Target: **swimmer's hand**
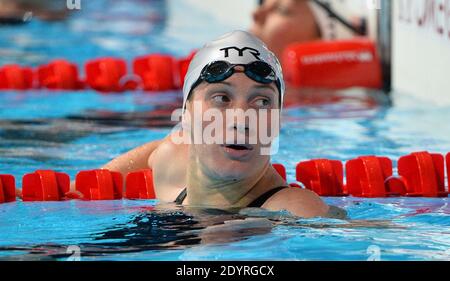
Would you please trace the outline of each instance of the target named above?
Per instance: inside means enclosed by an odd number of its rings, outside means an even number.
[[[329,205],[329,209],[327,213],[324,217],[327,218],[339,219],[344,220],[348,219],[347,212],[343,209],[335,206]]]
[[[260,208],[244,208],[239,211],[239,214],[248,216],[257,217],[264,217],[271,220],[279,221],[302,218],[295,215],[286,210],[274,211],[269,210]],[[332,205],[328,205],[328,210],[326,214],[319,217],[344,220],[348,220],[347,212],[343,209]]]
[[[22,199],[23,198],[22,194],[22,190],[17,188],[15,190],[16,197]]]
[[[246,219],[230,220],[224,221],[223,224],[219,224],[211,226],[208,226],[204,229],[200,230],[199,236],[201,239],[201,243],[205,244],[228,243],[241,240],[246,237],[255,235],[259,235],[269,233],[272,229],[273,223],[267,219],[263,218],[244,218]]]
[[[75,185],[75,181],[71,181],[70,183],[70,187],[69,192],[65,193],[65,200],[76,199],[83,199],[84,197],[82,193],[76,190]]]
[[[84,197],[84,196],[81,192],[74,190],[73,192],[72,190],[70,191],[66,193],[65,192],[64,200],[77,199],[83,199]]]

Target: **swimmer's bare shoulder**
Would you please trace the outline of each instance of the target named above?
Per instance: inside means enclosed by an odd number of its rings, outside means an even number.
[[[305,218],[322,217],[345,218],[346,214],[344,210],[333,206],[329,206],[315,193],[307,189],[292,187],[288,187],[276,193],[263,204],[262,208],[275,211],[286,210],[294,215]]]
[[[162,160],[171,160],[171,162],[178,157],[186,157],[187,148],[187,144],[181,144],[174,142],[174,137],[180,137],[182,133],[179,131],[174,131],[168,135],[163,139],[159,141],[158,145],[153,152],[149,155],[148,160],[148,166],[153,169],[153,166],[157,166],[158,162]],[[173,163],[170,164],[173,165]],[[180,160],[182,159],[177,159]]]
[[[120,172],[124,175],[130,172],[136,171],[142,169],[152,168],[153,158],[155,158],[154,154],[158,151],[164,150],[168,147],[171,147],[172,152],[175,152],[175,150],[179,149],[172,141],[172,137],[174,133],[172,133],[162,139],[149,142],[131,150],[115,158],[102,167],[102,169],[107,169]]]
[[[164,139],[160,140],[157,140],[146,143],[127,152],[118,156],[100,168],[114,171],[119,172],[123,175],[124,179],[128,173],[144,169],[148,169],[149,158],[153,153],[164,141]],[[75,192],[75,181],[71,181],[70,188],[71,193]],[[76,196],[75,195],[72,197],[81,197],[81,193]]]
[[[100,168],[120,172],[125,178],[128,173],[144,169],[152,168],[156,168],[161,172],[163,169],[162,165],[156,165],[159,163],[170,160],[169,155],[172,157],[171,161],[167,162],[166,165],[168,164],[178,157],[178,153],[175,151],[181,151],[180,147],[173,143],[171,139],[172,134],[170,134],[163,139],[153,141],[146,143],[123,154],[115,158]],[[72,180],[70,188],[71,192],[75,192],[75,182]],[[164,154],[168,152],[168,155]]]
[[[162,141],[149,157],[148,160],[148,166],[153,170],[153,179],[155,191],[158,199],[165,201],[173,201],[186,185],[187,158],[188,156],[188,145],[174,142],[173,136],[179,136],[179,131],[170,134],[165,138]]]

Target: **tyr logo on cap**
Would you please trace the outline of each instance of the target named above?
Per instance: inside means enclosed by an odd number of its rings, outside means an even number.
[[[242,58],[244,51],[248,51],[258,60],[262,60],[258,57],[260,56],[260,52],[257,50],[253,48],[249,47],[239,48],[235,46],[230,46],[232,47],[228,47],[220,49],[220,51],[224,51],[224,56],[225,58],[229,57],[229,51],[230,49],[238,51],[238,56],[241,56]]]

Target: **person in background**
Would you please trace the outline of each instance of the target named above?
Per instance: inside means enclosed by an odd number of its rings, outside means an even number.
[[[330,1],[326,0],[261,0],[253,15],[253,23],[249,31],[263,41],[278,57],[282,58],[284,50],[291,44],[315,41],[342,40],[367,35],[366,21],[368,9],[366,1],[353,0]],[[288,82],[284,103],[286,107],[302,105],[310,105],[328,103],[339,98],[339,94],[335,91],[327,89],[309,89],[292,87]],[[373,107],[373,101],[370,96],[362,95],[357,99],[363,103]]]
[[[278,57],[281,57],[283,50],[291,43],[321,40],[346,39],[361,35],[366,35],[365,15],[361,12],[369,10],[361,5],[361,1],[355,2],[355,0],[332,1],[318,0],[261,0],[260,4],[253,13],[253,24],[250,29],[250,32],[261,39]]]
[[[69,11],[66,6],[66,1],[44,0],[0,0],[0,23],[7,23],[12,24],[17,23],[21,23],[25,22],[30,19],[31,16],[36,17],[42,20],[51,21],[58,21],[66,19],[69,13]]]

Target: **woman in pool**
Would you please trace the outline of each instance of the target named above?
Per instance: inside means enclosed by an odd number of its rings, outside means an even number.
[[[175,201],[180,204],[192,206],[225,208],[232,207],[260,207],[275,211],[286,210],[296,215],[304,217],[324,216],[328,214],[330,208],[315,193],[305,189],[289,187],[270,164],[270,156],[262,153],[264,146],[259,140],[253,145],[248,141],[253,131],[265,126],[270,128],[274,125],[271,118],[264,119],[258,114],[259,128],[253,128],[246,123],[244,125],[233,122],[220,124],[220,130],[226,134],[231,132],[234,137],[221,143],[177,143],[173,140],[181,136],[192,141],[194,133],[190,130],[200,123],[201,132],[205,131],[212,122],[203,120],[196,123],[189,115],[199,113],[197,105],[201,106],[201,113],[213,111],[227,115],[226,110],[267,110],[270,117],[281,109],[284,92],[284,84],[280,65],[274,54],[256,37],[244,31],[234,31],[211,42],[198,51],[191,63],[186,77],[183,92],[183,128],[170,134],[164,139],[148,143],[116,158],[103,167],[124,174],[141,169],[149,168],[153,170],[154,185],[157,198],[163,201]],[[246,141],[238,142],[239,137]]]

